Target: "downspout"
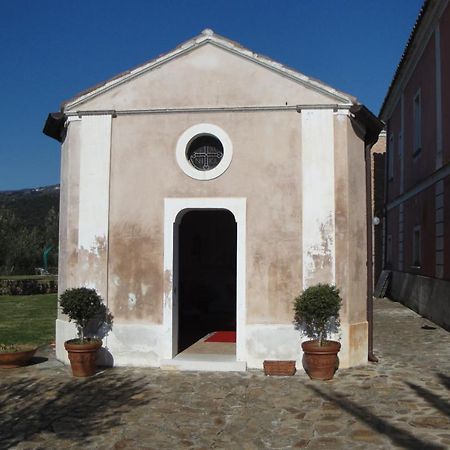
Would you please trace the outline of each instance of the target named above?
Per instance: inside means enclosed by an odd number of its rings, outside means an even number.
[[[372,226],[373,222],[372,205],[372,190],[371,149],[378,139],[379,134],[385,125],[363,105],[358,104],[351,106],[350,111],[352,117],[364,130],[364,135],[360,137],[364,139],[365,162],[366,182],[365,180],[366,200],[366,222],[367,244],[367,279],[366,294],[368,333],[368,360],[372,362],[378,362],[378,358],[373,354],[373,247]]]
[[[368,360],[371,362],[378,362],[378,358],[373,354],[373,225],[372,202],[372,159],[371,151],[373,144],[369,144],[365,141],[365,150],[366,192],[366,221],[367,243],[367,310],[368,332]]]

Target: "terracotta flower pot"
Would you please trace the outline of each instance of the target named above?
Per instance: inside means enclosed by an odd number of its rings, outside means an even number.
[[[33,357],[38,347],[20,346],[19,344],[18,349],[20,351],[15,351],[0,353],[0,368],[15,368],[23,366]]]
[[[67,341],[64,344],[65,349],[68,351],[68,355],[71,365],[73,376],[78,377],[86,377],[94,375],[96,370],[96,358],[98,349],[102,346],[102,341],[97,339],[91,340],[86,340],[82,345],[77,338],[73,340]]]
[[[302,363],[305,370],[311,379],[326,380],[332,379],[338,367],[338,363],[339,361],[337,355],[341,347],[341,343],[334,341],[325,341],[323,346],[320,346],[318,341],[314,340],[315,341],[307,341],[302,343],[303,355]]]
[[[264,360],[263,365],[265,375],[274,376],[293,376],[296,371],[295,360]]]

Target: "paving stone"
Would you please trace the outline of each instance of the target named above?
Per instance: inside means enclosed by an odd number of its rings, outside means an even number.
[[[320,435],[336,433],[342,429],[342,425],[336,423],[320,422],[315,425],[315,431]]]
[[[307,447],[310,441],[311,440],[303,439],[302,440],[296,441],[293,446],[295,448],[302,448],[302,449]]]
[[[124,449],[136,447],[136,442],[130,439],[121,439],[114,444],[113,449],[116,450],[122,450]]]
[[[380,437],[378,433],[370,430],[360,429],[356,429],[358,430],[353,431],[350,436],[352,441],[356,441],[356,442],[360,441],[368,443],[379,444],[383,444],[383,440]]]
[[[386,300],[375,300],[375,352],[380,358],[379,363],[351,369],[339,369],[334,379],[328,382],[311,381],[301,370],[295,377],[275,378],[265,377],[261,371],[251,370],[245,373],[170,373],[158,369],[118,368],[103,370],[91,379],[79,380],[70,377],[70,370],[56,361],[50,349],[45,350],[46,363],[0,372],[0,449],[117,449],[223,449],[227,450],[292,449],[298,448],[336,450],[343,449],[450,448],[450,418],[444,413],[450,409],[450,391],[447,386],[450,372],[450,334],[440,328],[424,333],[421,327],[423,319],[397,303]],[[440,352],[429,352],[436,346]]]
[[[320,438],[315,438],[311,440],[308,446],[308,450],[331,450],[329,449],[338,450],[344,450],[348,447],[345,442],[343,438],[333,437],[318,437]]]
[[[445,430],[450,428],[450,419],[446,417],[440,416],[430,416],[428,417],[422,417],[416,418],[410,422],[409,422],[411,426],[422,428],[441,429]]]

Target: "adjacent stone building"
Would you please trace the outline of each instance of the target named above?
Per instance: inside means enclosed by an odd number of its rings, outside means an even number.
[[[382,130],[377,141],[371,150],[372,174],[372,204],[373,226],[373,261],[374,287],[382,272],[384,261],[384,232],[385,223],[384,219],[385,193],[386,148],[386,131]]]
[[[301,359],[300,334],[293,328],[293,299],[306,287],[319,282],[336,283],[343,295],[341,367],[363,364],[367,361],[368,329],[366,302],[367,276],[367,245],[365,155],[378,135],[380,122],[353,97],[252,52],[206,29],[202,34],[162,56],[90,89],[63,104],[61,113],[50,114],[44,131],[62,142],[60,245],[60,290],[81,285],[94,286],[104,298],[114,318],[112,330],[104,339],[111,363],[119,365],[175,365],[181,352],[202,336],[216,330],[236,330],[236,344],[232,355],[218,355],[206,367],[230,371],[262,366],[263,359]],[[73,325],[60,313],[56,323],[57,357],[66,361],[63,341],[74,336]],[[205,368],[201,354],[191,360],[191,368]]]
[[[392,270],[391,297],[404,303],[424,316],[449,329],[450,323],[450,116],[450,4],[448,0],[428,0],[425,1],[392,82],[380,113],[381,119],[387,123],[387,174],[386,195],[385,268]]]

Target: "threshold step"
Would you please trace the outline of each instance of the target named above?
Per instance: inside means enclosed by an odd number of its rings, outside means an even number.
[[[210,371],[214,372],[223,371],[246,372],[246,362],[233,360],[226,358],[212,358],[211,355],[189,355],[189,359],[187,357],[162,360],[160,366],[161,370],[190,371]]]

